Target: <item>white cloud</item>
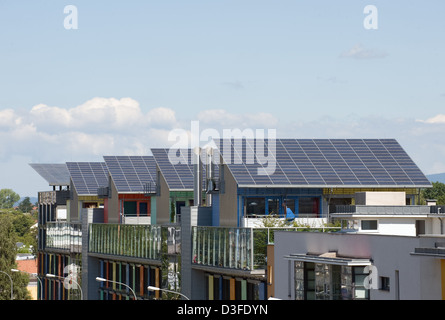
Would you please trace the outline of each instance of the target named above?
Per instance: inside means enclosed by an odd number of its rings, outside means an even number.
[[[15,126],[21,123],[21,118],[17,115],[13,109],[3,109],[5,110],[0,110],[0,130],[4,130]]]
[[[171,109],[163,107],[159,107],[161,108],[157,108],[149,110],[146,116],[147,125],[151,125],[160,128],[167,126],[172,128],[178,125],[178,123],[176,119],[175,112]]]
[[[53,131],[63,129],[75,130],[78,129],[100,132],[119,130],[126,130],[131,127],[144,125],[144,116],[138,102],[130,98],[123,98],[121,99],[96,97],[80,105],[70,109],[66,109],[59,107],[53,107],[42,104],[37,105],[32,108],[30,114],[32,121],[39,129]]]
[[[178,125],[174,110],[166,108],[154,108],[144,112],[136,100],[129,98],[116,99],[96,97],[72,108],[65,108],[58,106],[49,106],[45,104],[39,104],[34,106],[29,110],[16,111],[11,109],[0,110],[0,158],[5,161],[14,155],[32,156],[33,161],[46,162],[85,161],[94,158],[99,158],[105,154],[150,154],[150,146],[157,146],[161,143],[167,143],[168,132]]]
[[[23,167],[27,167],[30,162],[103,161],[102,155],[150,155],[150,148],[171,146],[174,142],[167,140],[173,129],[180,129],[191,135],[191,121],[198,120],[200,133],[210,129],[215,130],[222,137],[224,129],[276,129],[277,137],[286,138],[396,138],[425,174],[439,173],[445,166],[445,145],[443,139],[445,135],[445,126],[432,124],[444,124],[445,120],[442,114],[425,120],[384,118],[383,116],[361,117],[354,115],[343,118],[321,116],[314,121],[278,119],[271,113],[233,113],[223,109],[203,110],[196,115],[191,113],[188,119],[177,120],[175,110],[163,107],[152,108],[144,111],[136,100],[129,98],[118,99],[112,98],[94,98],[78,106],[70,108],[40,104],[29,110],[19,110],[6,109],[0,110],[0,166],[9,167],[16,166],[16,180],[10,182],[2,179],[2,185],[14,183],[19,184],[27,180],[27,176],[20,176]],[[26,163],[16,163],[16,159],[26,159]]]
[[[439,114],[431,118],[424,120],[418,120],[416,121],[421,122],[431,124],[445,124],[445,114]]]
[[[350,49],[344,52],[340,55],[340,57],[345,58],[366,59],[373,59],[384,58],[389,55],[388,54],[384,52],[379,52],[375,50],[371,49],[367,49],[361,44],[356,44]]]

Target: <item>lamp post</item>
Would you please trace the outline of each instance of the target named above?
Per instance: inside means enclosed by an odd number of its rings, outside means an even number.
[[[101,282],[110,282],[126,286],[132,293],[134,297],[134,300],[137,300],[137,297],[134,291],[131,287],[124,283],[107,279],[99,277],[96,277],[96,281]]]
[[[187,300],[191,300],[188,297],[183,294],[182,293],[170,290],[164,289],[157,287],[152,286],[148,286],[147,289],[151,291],[162,291],[169,292],[175,294],[181,295],[183,297]]]
[[[81,300],[83,300],[83,293],[81,287],[77,281],[72,277],[65,277],[57,276],[53,274],[49,274],[49,273],[45,275],[50,278],[58,278],[66,280],[70,280],[74,282],[80,290]]]
[[[18,272],[27,273],[25,274],[36,276],[36,279],[38,280],[40,287],[40,291],[42,295],[43,292],[43,288],[41,280],[38,276],[37,273],[31,273],[24,271],[16,269],[11,269],[12,272]]]
[[[9,277],[11,290],[11,294],[10,297],[12,301],[13,299],[13,282],[11,276],[7,273],[3,271],[0,271],[0,273],[3,273]]]

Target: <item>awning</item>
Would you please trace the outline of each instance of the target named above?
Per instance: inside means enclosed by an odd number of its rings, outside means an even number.
[[[337,256],[336,252],[325,252],[327,253],[319,254],[301,253],[291,254],[284,257],[287,260],[306,262],[319,263],[335,265],[350,266],[368,266],[372,264],[371,259],[361,258],[341,257]]]

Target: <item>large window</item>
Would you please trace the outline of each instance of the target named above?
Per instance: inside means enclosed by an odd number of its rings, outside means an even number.
[[[294,264],[294,281],[295,285],[294,289],[296,300],[334,300],[369,299],[369,290],[365,287],[364,282],[369,274],[366,271],[365,267],[355,267],[296,261]]]
[[[266,211],[265,207],[266,207],[265,197],[259,198],[252,198],[248,197],[250,198],[246,198],[246,210],[247,216],[251,216],[253,217],[266,214],[265,213]]]
[[[150,215],[150,211],[149,202],[147,201],[124,201],[123,204],[123,213],[127,216],[148,216]]]
[[[320,198],[316,197],[300,197],[298,202],[298,210],[299,216],[314,216],[314,215],[318,217],[320,210],[319,212],[320,204]]]
[[[265,215],[269,215],[283,218],[286,217],[286,211],[290,210],[295,217],[320,217],[320,197],[310,197],[306,196],[300,197],[265,196],[263,197],[251,197],[249,196],[244,198],[245,212],[246,217],[254,218],[255,217],[260,217]]]

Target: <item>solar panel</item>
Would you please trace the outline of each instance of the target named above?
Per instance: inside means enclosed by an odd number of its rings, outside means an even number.
[[[144,187],[146,183],[156,183],[156,163],[153,156],[104,156],[105,163],[119,193],[128,192],[139,193],[144,192]]]
[[[67,162],[66,164],[70,174],[74,187],[79,195],[97,195],[97,189],[100,187],[108,186],[108,171],[105,162]]]
[[[395,139],[276,139],[274,152],[267,153],[267,143],[273,143],[263,140],[244,139],[240,141],[234,139],[214,141],[219,147],[219,151],[239,185],[274,186],[305,186],[328,187],[338,186],[361,187],[421,187],[430,186],[430,182],[398,143]],[[260,175],[258,169],[274,165],[276,169],[269,175]],[[258,155],[263,156],[262,164],[256,159]],[[255,162],[249,161],[254,153]]]
[[[184,149],[178,150],[174,153],[169,154],[170,150],[168,149],[156,148],[151,150],[155,160],[170,190],[193,190],[194,184],[193,151],[190,149]],[[206,161],[204,157],[205,152],[204,149],[201,153],[201,166],[203,181],[203,187],[205,187],[206,172],[205,163]],[[217,178],[219,171],[215,169],[215,178]]]
[[[70,182],[70,176],[66,164],[30,164],[31,167],[41,176],[48,182],[50,186],[68,186]]]

